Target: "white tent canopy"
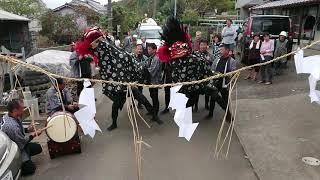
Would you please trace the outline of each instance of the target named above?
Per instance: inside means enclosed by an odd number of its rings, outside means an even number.
[[[26,63],[34,64],[49,71],[60,75],[69,76],[71,75],[71,68],[69,63],[69,59],[71,54],[72,53],[67,51],[51,50],[47,50],[40,53],[30,57],[26,59]]]

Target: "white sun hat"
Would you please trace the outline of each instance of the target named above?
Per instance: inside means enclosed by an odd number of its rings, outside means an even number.
[[[282,32],[278,35],[282,36],[280,35],[287,37],[287,32],[283,31],[280,31]]]

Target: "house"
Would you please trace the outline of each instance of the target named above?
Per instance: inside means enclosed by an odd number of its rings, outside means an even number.
[[[106,17],[108,14],[108,8],[97,2],[93,0],[73,0],[69,3],[67,3],[52,10],[57,13],[58,13],[63,16],[68,15],[75,15],[76,17],[76,21],[78,25],[79,28],[83,29],[87,27],[90,23],[88,18],[90,18],[85,15],[85,13],[81,13],[81,10],[79,10],[79,6],[81,8],[87,8],[92,11],[96,13],[97,13],[97,17],[105,15]],[[95,13],[90,13],[90,15],[91,15]]]
[[[0,9],[0,25],[1,29],[0,34],[0,47],[4,47],[1,49],[7,49],[12,52],[17,53],[21,53],[21,49],[23,46],[26,52],[27,53],[31,51],[31,41],[28,24],[30,21],[29,19],[15,14],[10,13],[6,11]]]
[[[243,20],[249,17],[250,15],[250,9],[251,7],[265,3],[268,0],[236,0],[236,2],[235,7],[238,12],[238,16],[239,16],[241,20]]]
[[[298,45],[300,45],[300,41],[306,42],[310,43],[311,41],[320,39],[320,0],[275,0],[277,1],[272,1],[259,5],[255,6],[249,9],[252,11],[260,10],[262,14],[285,15],[290,16],[292,20],[293,25],[293,29],[295,33],[295,38],[297,38]]]
[[[76,6],[84,6],[102,15],[107,15],[108,9],[107,11],[107,7],[104,6],[98,2],[97,2],[93,0],[73,0],[69,3],[67,3],[52,10],[55,12],[58,12],[62,14],[62,15],[76,13],[73,7]]]

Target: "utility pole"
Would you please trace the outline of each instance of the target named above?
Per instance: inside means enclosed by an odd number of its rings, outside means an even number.
[[[174,16],[176,19],[177,11],[177,0],[174,0]]]
[[[109,28],[113,29],[112,24],[112,18],[113,20],[112,15],[112,0],[108,0],[107,10],[108,12],[107,11],[108,15],[108,24]]]
[[[157,0],[153,0],[154,4],[152,5],[154,5],[153,10],[153,19],[157,18],[156,17],[156,12],[157,4]]]

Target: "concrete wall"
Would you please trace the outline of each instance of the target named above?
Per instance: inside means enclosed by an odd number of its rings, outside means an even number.
[[[240,8],[239,11],[240,15],[239,13],[240,17],[241,18],[239,19],[244,20],[249,17],[250,13],[248,9],[246,8]]]

